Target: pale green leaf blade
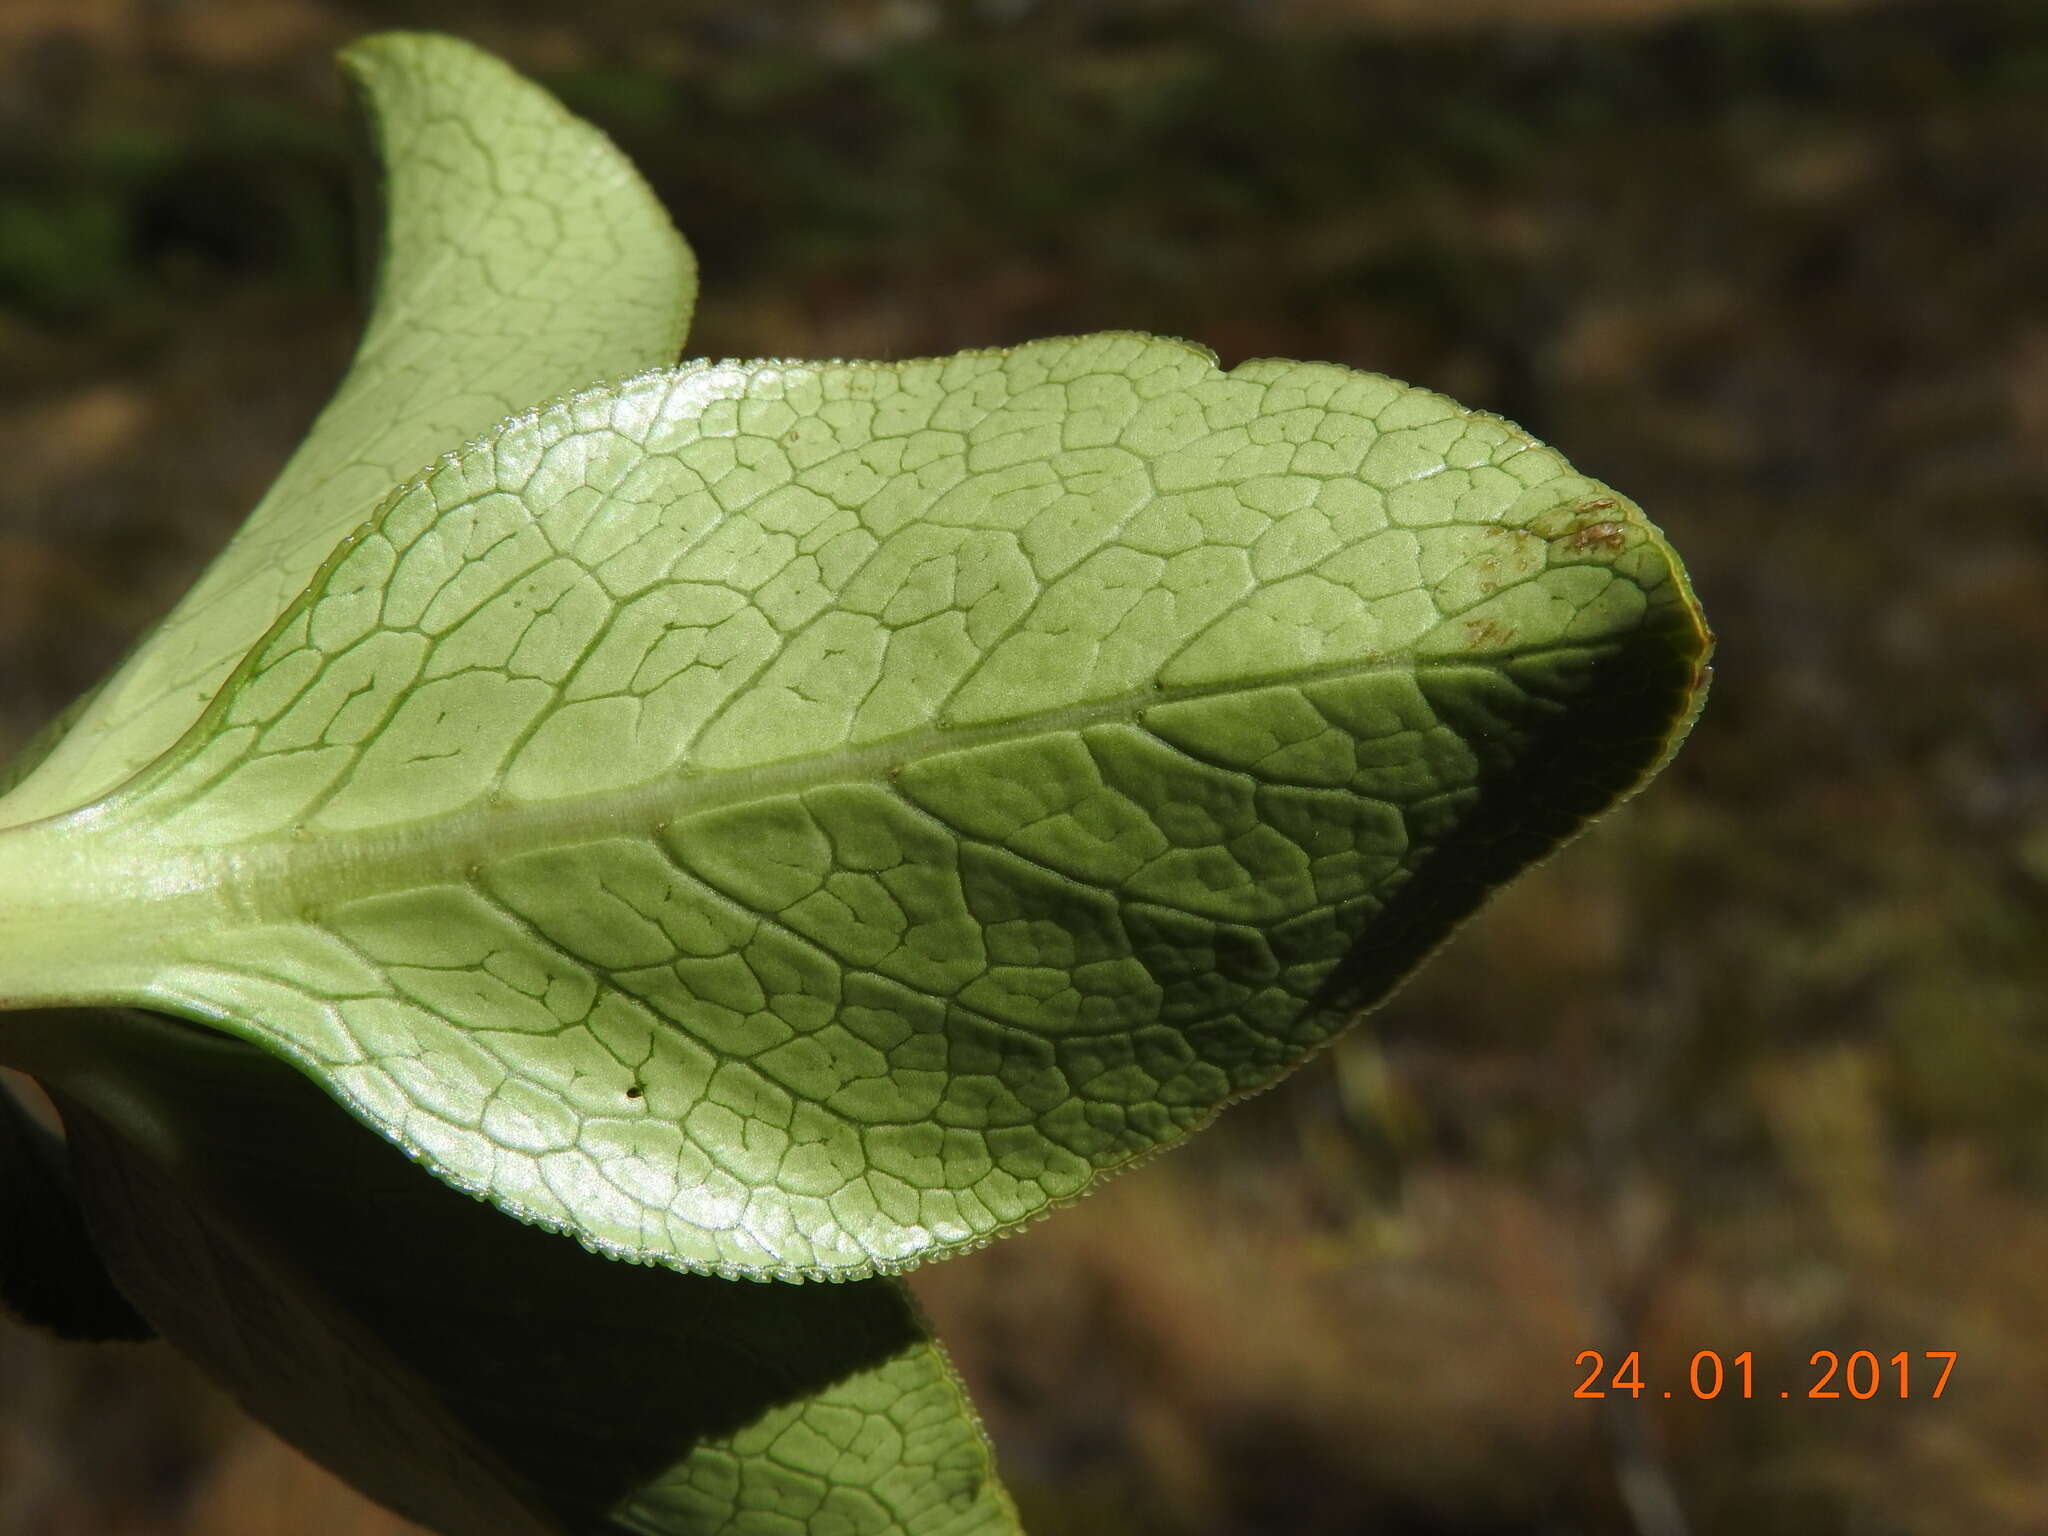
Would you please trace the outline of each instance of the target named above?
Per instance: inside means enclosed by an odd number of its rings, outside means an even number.
[[[793,1529],[857,1536],[1015,1536],[1016,1522],[962,1388],[896,1280],[801,1286],[722,1281],[609,1261],[505,1217],[426,1178],[279,1060],[237,1041],[150,1015],[104,1011],[13,1025],[13,1054],[42,1073],[63,1105],[95,1231],[125,1285],[169,1337],[286,1437],[376,1498],[450,1536],[639,1532],[646,1536],[784,1536]]]
[[[0,766],[0,797],[6,796],[46,759],[90,706],[108,679],[104,677],[60,710],[24,741],[17,751]]]
[[[650,191],[609,140],[494,58],[451,37],[389,33],[357,43],[342,55],[373,126],[384,174],[385,230],[373,309],[351,369],[295,455],[233,540],[154,633],[125,660],[27,782],[0,804],[0,821],[17,822],[70,809],[105,792],[170,747],[336,544],[390,492],[440,452],[480,436],[530,401],[675,361],[695,299],[695,261]]]
[[[583,394],[532,415],[401,493],[258,648],[184,747],[120,797],[16,845],[17,880],[72,861],[35,956],[51,973],[13,985],[141,1001],[225,1026],[287,1055],[447,1180],[617,1253],[719,1273],[865,1274],[985,1242],[1205,1123],[1223,1103],[1275,1080],[1383,995],[1495,887],[1643,781],[1676,748],[1703,688],[1706,635],[1674,554],[1635,508],[1508,424],[1390,380],[1327,365],[1255,362],[1225,373],[1188,345],[1113,333],[912,364],[701,365]]]

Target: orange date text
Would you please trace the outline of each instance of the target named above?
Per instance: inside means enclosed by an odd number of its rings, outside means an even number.
[[[1957,1360],[1956,1350],[1900,1351],[1885,1358],[1870,1350],[1856,1350],[1844,1355],[1826,1349],[1814,1351],[1796,1382],[1773,1391],[1769,1382],[1759,1386],[1753,1351],[1746,1350],[1726,1358],[1712,1350],[1697,1351],[1684,1370],[1669,1373],[1669,1386],[1645,1378],[1640,1350],[1628,1351],[1610,1373],[1605,1354],[1589,1349],[1578,1353],[1574,1364],[1585,1373],[1572,1396],[1583,1399],[1645,1395],[1711,1400],[1725,1396],[1747,1399],[1758,1397],[1870,1400],[1879,1397],[1941,1399]]]

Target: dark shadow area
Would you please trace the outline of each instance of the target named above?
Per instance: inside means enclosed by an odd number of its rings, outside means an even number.
[[[35,1121],[4,1084],[0,1084],[0,1209],[0,1305],[18,1321],[47,1330],[64,1339],[88,1341],[140,1341],[154,1337],[154,1330],[137,1314],[106,1273],[84,1225],[77,1201],[63,1140]]]
[[[604,1514],[707,1437],[729,1435],[777,1406],[886,1361],[923,1338],[904,1292],[887,1281],[808,1286],[727,1282],[612,1261],[444,1186],[355,1121],[296,1071],[251,1047],[168,1017],[107,1012],[52,1015],[32,1027],[65,1034],[64,1052],[90,1049],[91,1071],[55,1096],[70,1134],[82,1201],[116,1278],[169,1339],[190,1351],[280,1431],[328,1454],[338,1441],[348,1449],[337,1468],[396,1508],[453,1531],[528,1530],[509,1494],[558,1515],[565,1530],[610,1529]],[[495,1496],[437,1505],[450,1463]]]

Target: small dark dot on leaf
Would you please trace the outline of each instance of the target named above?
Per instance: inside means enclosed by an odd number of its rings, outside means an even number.
[[[626,1096],[630,1099],[639,1099],[643,1097],[644,1091],[639,1085],[635,1085],[626,1089]]]

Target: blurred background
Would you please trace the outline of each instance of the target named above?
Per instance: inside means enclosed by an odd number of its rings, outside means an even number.
[[[672,208],[704,266],[694,353],[900,357],[1115,326],[1200,338],[1223,355],[1324,358],[1412,379],[1513,418],[1644,503],[1689,561],[1721,643],[1715,696],[1690,746],[1654,788],[1513,889],[1363,1030],[1199,1139],[1025,1235],[916,1278],[988,1421],[1035,1536],[1919,1534],[2048,1532],[2048,118],[2048,6],[1968,0],[1732,7],[1675,0],[869,0],[865,3],[470,0],[0,0],[0,749],[10,749],[109,666],[240,521],[340,373],[355,329],[354,128],[328,61],[334,46],[377,27],[437,26],[497,49],[616,136]],[[0,1321],[0,1536],[389,1536],[408,1531],[253,1427],[163,1346],[62,1347]],[[1815,1350],[1958,1354],[1944,1397],[1808,1400]],[[1757,1398],[1695,1400],[1684,1373],[1696,1351],[1754,1352]],[[1636,1349],[1651,1391],[1578,1401],[1580,1351]]]

